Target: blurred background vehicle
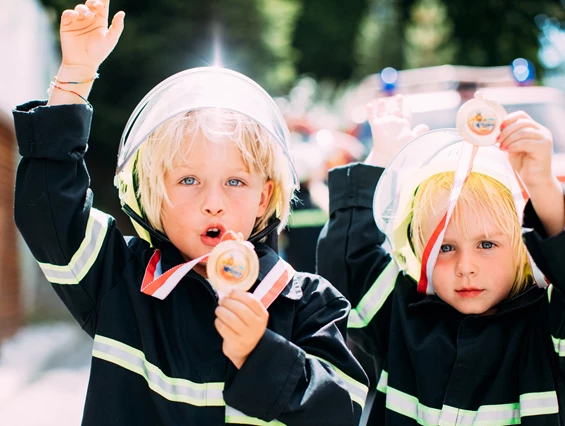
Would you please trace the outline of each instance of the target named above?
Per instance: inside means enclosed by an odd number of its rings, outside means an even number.
[[[414,125],[423,123],[434,129],[455,127],[455,119],[459,107],[474,96],[475,91],[480,90],[485,97],[503,105],[508,113],[523,110],[535,120],[547,127],[552,132],[554,141],[554,171],[562,182],[565,182],[565,103],[565,92],[558,88],[534,85],[535,75],[532,63],[522,58],[517,58],[510,66],[488,67],[468,67],[447,65],[400,71],[388,68],[377,74],[370,75],[363,80],[356,91],[352,92],[347,102],[348,109],[347,113],[353,123],[351,133],[359,138],[366,145],[371,143],[370,129],[366,121],[365,104],[374,98],[390,97],[401,93],[404,97],[406,106],[412,111]]]

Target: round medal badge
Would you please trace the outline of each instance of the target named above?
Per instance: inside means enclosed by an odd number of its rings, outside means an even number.
[[[208,257],[207,266],[208,279],[217,290],[224,293],[228,293],[233,289],[238,289],[246,291],[251,288],[257,279],[259,270],[259,263],[257,255],[253,248],[252,244],[243,240],[242,234],[238,234],[228,231],[225,235],[236,239],[227,240],[223,241],[214,248]]]
[[[485,99],[480,92],[476,92],[474,99],[468,101],[460,107],[456,118],[457,129],[463,139],[470,143],[479,146],[486,146],[496,144],[496,139],[500,133],[500,125],[506,115],[505,109],[498,103]]]

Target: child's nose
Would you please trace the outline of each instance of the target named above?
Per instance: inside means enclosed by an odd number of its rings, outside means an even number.
[[[222,195],[220,190],[211,189],[206,195],[204,201],[202,208],[204,213],[208,215],[216,216],[224,213],[225,209],[225,205],[224,204]]]
[[[463,253],[458,256],[456,266],[456,274],[461,277],[464,276],[472,276],[476,275],[477,271],[477,264],[473,256],[467,253]]]

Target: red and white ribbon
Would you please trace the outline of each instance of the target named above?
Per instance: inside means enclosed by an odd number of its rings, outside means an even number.
[[[207,259],[208,255],[205,255],[188,262],[176,266],[163,273],[161,266],[161,253],[157,249],[152,256],[146,268],[141,288],[142,293],[164,300],[187,273],[200,262]],[[253,293],[262,303],[267,309],[276,298],[277,298],[287,285],[293,278],[295,271],[287,262],[280,258],[278,261],[271,269],[257,287]]]
[[[423,252],[422,259],[420,279],[417,288],[419,293],[434,294],[434,289],[432,281],[432,274],[446,230],[462,189],[470,174],[472,169],[474,159],[478,151],[478,146],[473,145],[464,142],[463,144],[455,174],[453,186],[450,193],[448,203],[448,208],[431,236]]]

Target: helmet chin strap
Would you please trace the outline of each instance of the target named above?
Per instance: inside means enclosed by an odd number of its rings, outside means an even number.
[[[249,242],[255,243],[266,237],[268,237],[264,244],[270,245],[269,246],[278,253],[278,240],[276,232],[275,232],[280,223],[279,219],[273,216],[266,227],[262,230],[248,238]],[[132,219],[149,233],[153,237],[163,242],[172,243],[164,233],[154,229],[139,215],[130,207],[126,204],[124,204],[121,209]]]

